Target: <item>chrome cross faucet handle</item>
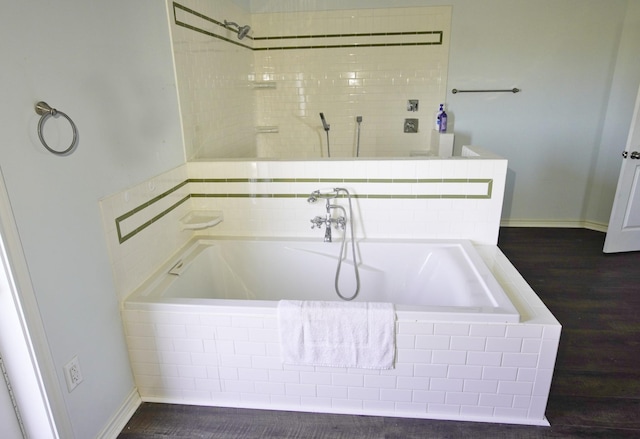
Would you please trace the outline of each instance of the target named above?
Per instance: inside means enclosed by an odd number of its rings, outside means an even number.
[[[321,216],[317,216],[310,220],[310,221],[312,224],[311,229],[320,228],[321,228],[323,223],[325,222],[324,218],[320,217]]]

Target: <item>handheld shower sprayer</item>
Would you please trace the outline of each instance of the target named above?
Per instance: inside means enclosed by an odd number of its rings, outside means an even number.
[[[319,113],[324,130],[326,132],[327,142],[327,157],[331,157],[330,151],[329,136],[330,124],[327,123],[323,113],[321,112]]]
[[[362,118],[362,116],[358,116],[356,117],[357,127],[357,131],[356,150],[356,157],[359,157],[360,153],[360,133]]]
[[[327,123],[323,113],[321,113],[323,112],[319,113],[323,126],[324,130],[328,132],[330,129],[330,124]]]
[[[243,40],[244,36],[245,38],[251,29],[250,25],[241,26],[234,22],[230,22],[226,20],[225,19],[224,24],[226,28],[235,27],[235,31],[237,32],[237,36],[239,40]]]

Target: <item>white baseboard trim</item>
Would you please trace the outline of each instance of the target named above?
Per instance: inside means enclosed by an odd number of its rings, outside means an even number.
[[[585,221],[584,224],[584,228],[591,230],[602,232],[606,233],[608,229],[608,224],[598,223],[589,221]]]
[[[542,220],[515,220],[511,219],[509,220],[502,220],[500,224],[503,227],[528,227],[535,228],[533,227],[548,228],[582,228],[602,232],[607,232],[608,225],[591,221],[564,221]]]
[[[95,439],[116,439],[142,402],[142,400],[136,388],[134,388],[125,400],[120,408],[113,416],[103,430],[98,435]]]

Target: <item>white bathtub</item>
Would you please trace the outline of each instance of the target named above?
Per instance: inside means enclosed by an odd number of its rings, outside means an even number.
[[[340,300],[333,289],[340,242],[325,243],[320,240],[223,238],[195,240],[160,270],[157,274],[126,300],[128,306],[138,303],[175,304],[195,306],[229,306],[251,310],[257,307],[276,308],[278,300]],[[417,313],[416,317],[436,321],[519,322],[519,314],[469,241],[449,241],[417,240],[413,241],[359,240],[357,246],[361,287],[355,301],[388,302],[395,304],[397,313],[403,313],[405,318]],[[350,250],[342,266],[339,285],[342,294],[348,297],[355,291],[355,279]]]

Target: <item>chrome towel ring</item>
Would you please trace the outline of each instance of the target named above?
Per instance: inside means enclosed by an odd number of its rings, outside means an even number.
[[[77,143],[77,139],[78,135],[76,126],[70,117],[63,112],[49,106],[46,102],[40,101],[35,106],[36,113],[42,117],[39,120],[37,129],[39,138],[44,147],[53,154],[60,155],[64,155],[70,153]],[[67,149],[61,151],[50,148],[44,139],[42,129],[43,129],[44,121],[50,116],[55,116],[60,115],[67,119],[71,126],[73,133],[73,138],[71,144]]]

